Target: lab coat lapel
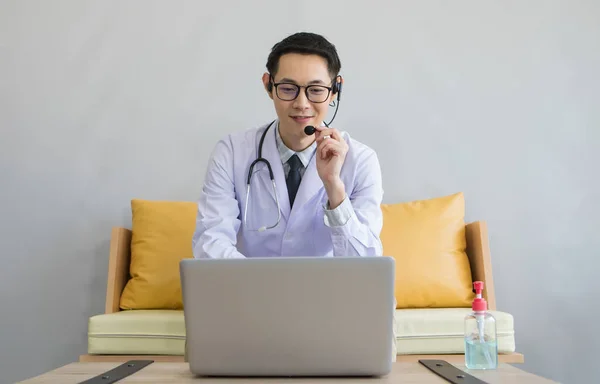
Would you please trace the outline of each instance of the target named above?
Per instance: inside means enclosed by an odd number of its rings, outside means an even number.
[[[266,134],[263,151],[263,157],[270,162],[275,181],[277,193],[282,215],[286,220],[289,218],[290,212],[290,206],[285,177],[281,160],[277,147],[275,137],[275,129],[277,129],[277,124],[273,123]],[[271,187],[269,190],[274,200],[275,198]],[[266,174],[270,184],[270,182],[268,171],[264,173]]]
[[[317,154],[315,153],[309,163],[301,181],[292,209],[292,214],[301,211],[303,206],[308,203],[323,186],[323,184],[318,174],[316,167],[316,158]]]

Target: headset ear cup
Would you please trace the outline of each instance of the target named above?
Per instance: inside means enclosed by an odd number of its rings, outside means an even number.
[[[337,97],[339,101],[342,89],[342,80],[341,76],[338,76],[337,80],[334,85],[333,90],[336,95],[337,93]]]

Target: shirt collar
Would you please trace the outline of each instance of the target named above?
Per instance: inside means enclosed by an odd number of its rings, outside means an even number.
[[[286,146],[283,141],[280,135],[279,128],[279,120],[275,127],[277,148],[283,165],[289,160],[289,158],[295,154],[298,156],[302,163],[305,168],[307,167],[309,162],[314,154],[316,150],[317,145],[315,141],[307,148],[300,152],[296,152]]]

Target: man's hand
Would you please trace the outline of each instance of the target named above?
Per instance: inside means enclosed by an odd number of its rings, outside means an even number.
[[[316,127],[317,131],[315,132],[317,145],[316,156],[317,156],[316,163],[318,173],[323,183],[328,195],[330,209],[336,208],[344,199],[346,195],[344,185],[340,177],[340,172],[348,150],[348,146],[345,140],[341,136],[338,130],[334,128],[320,127]]]

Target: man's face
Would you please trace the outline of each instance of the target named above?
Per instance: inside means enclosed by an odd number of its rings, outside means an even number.
[[[329,73],[326,59],[316,55],[307,55],[292,53],[283,55],[280,59],[277,72],[274,76],[274,83],[284,83],[274,87],[271,94],[280,123],[281,135],[290,139],[295,137],[301,140],[307,138],[303,129],[308,125],[318,126],[324,121],[328,111],[328,105],[335,96],[325,88],[319,87],[312,87],[308,89],[309,97],[307,98],[306,86],[317,85],[331,87],[332,79]],[[281,100],[293,98],[297,89],[294,85],[301,87],[296,98],[292,100]],[[263,80],[267,85],[269,79],[268,74],[264,74]]]

